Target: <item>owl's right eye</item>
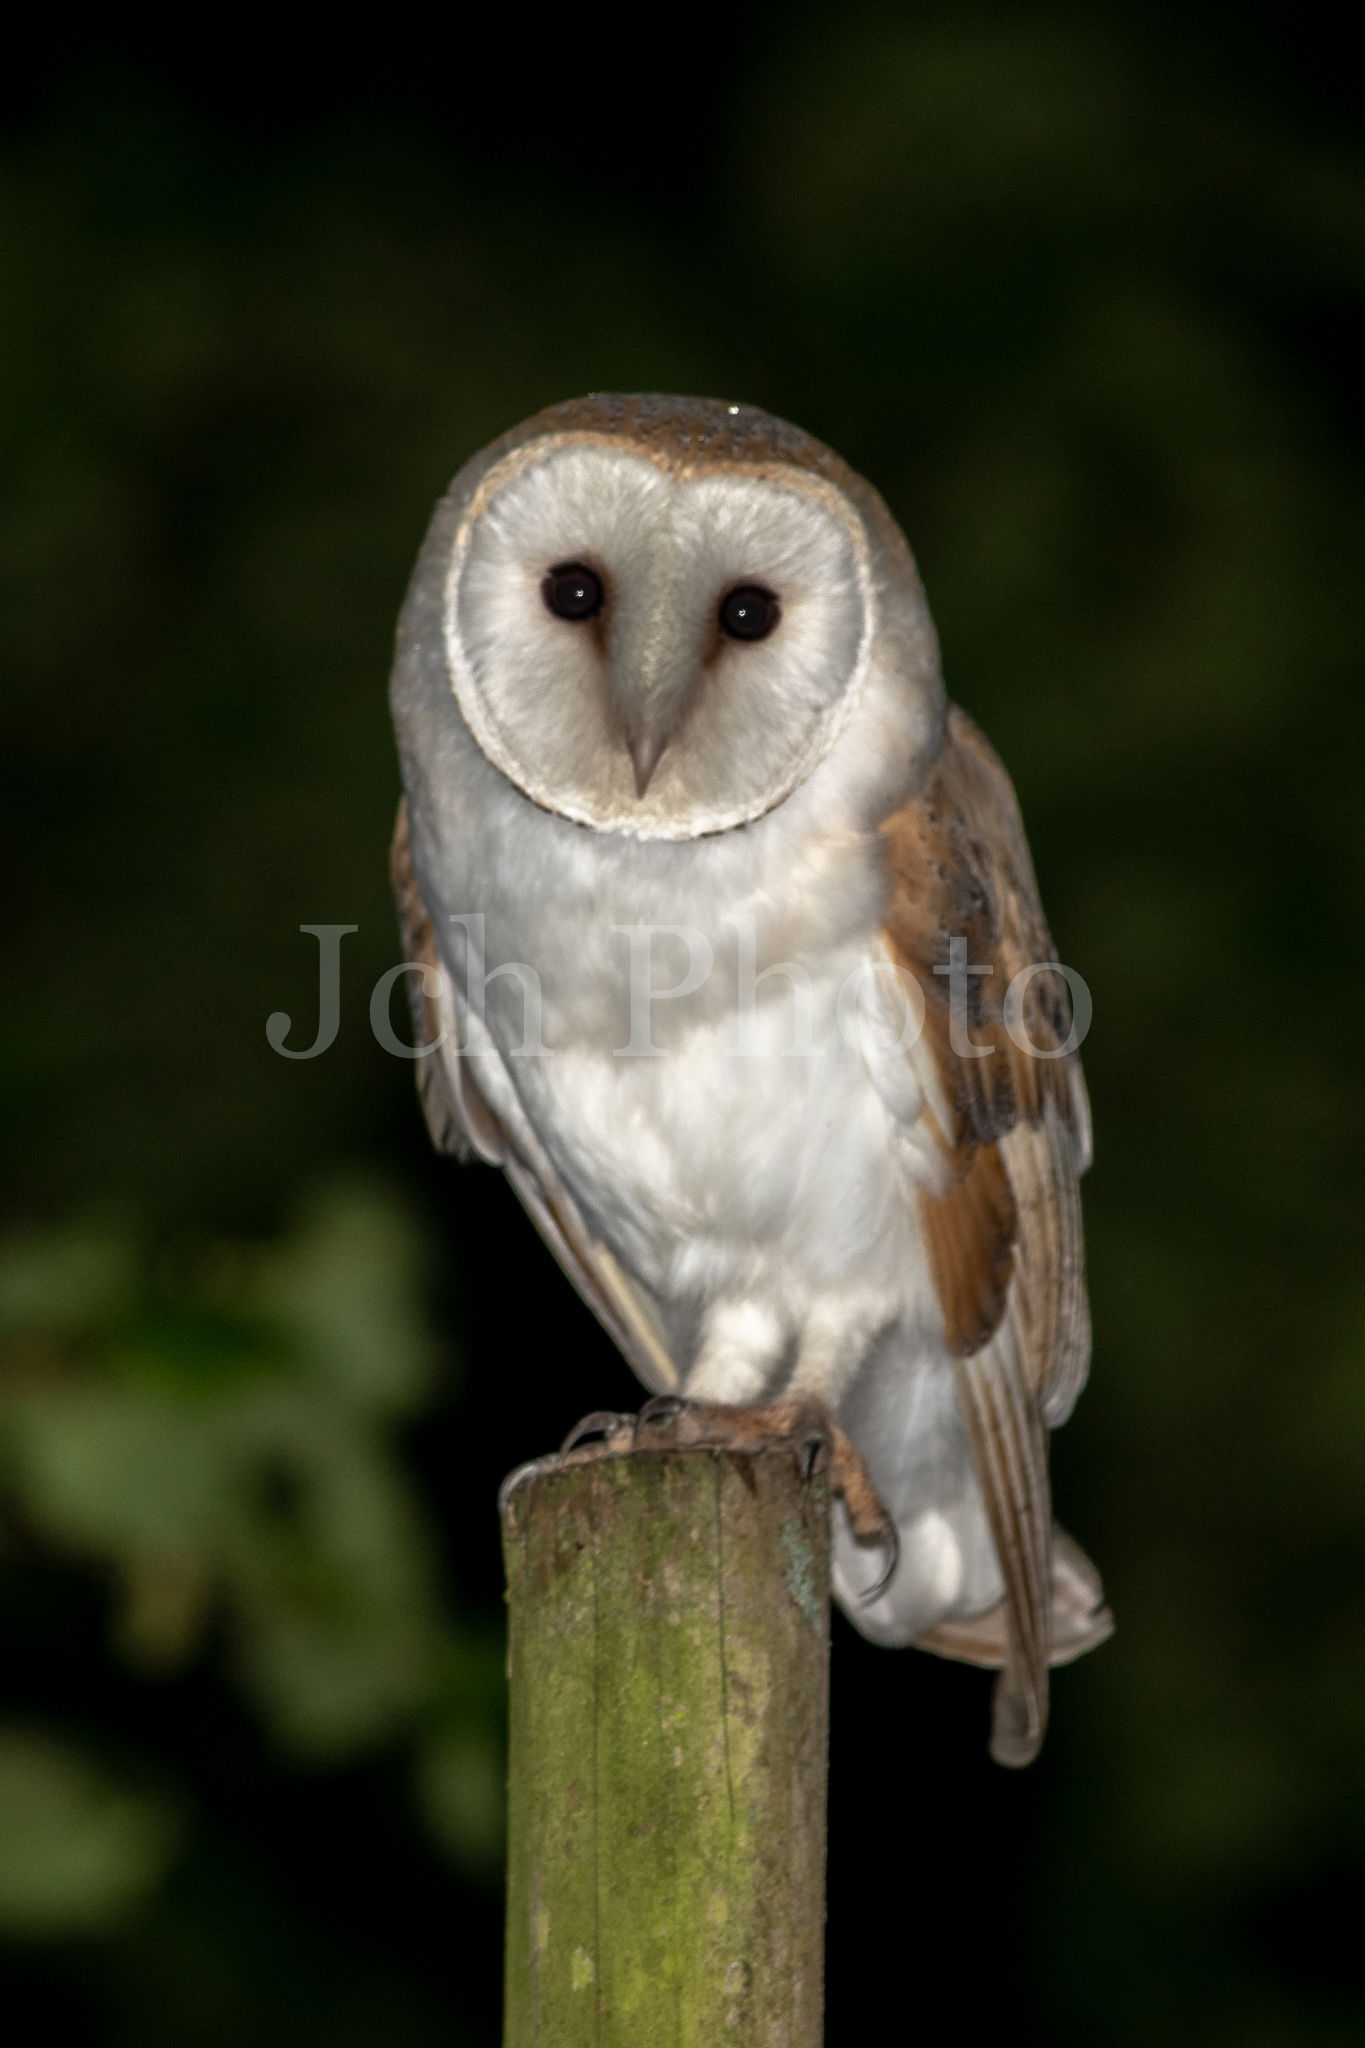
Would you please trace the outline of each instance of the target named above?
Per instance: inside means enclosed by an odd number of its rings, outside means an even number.
[[[604,600],[603,583],[594,571],[580,563],[567,563],[552,567],[542,582],[542,595],[547,608],[558,617],[573,622],[589,620],[601,611]]]

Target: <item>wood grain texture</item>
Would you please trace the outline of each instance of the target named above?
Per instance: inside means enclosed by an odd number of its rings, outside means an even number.
[[[822,2039],[830,1499],[822,1476],[807,1482],[789,1445],[749,1453],[711,1450],[636,1451],[532,1475],[511,1493],[502,1523],[509,1595],[510,1795],[505,2048],[710,2048],[817,2048]]]

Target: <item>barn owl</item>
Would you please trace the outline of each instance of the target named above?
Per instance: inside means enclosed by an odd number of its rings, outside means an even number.
[[[910,551],[880,497],[817,440],[755,408],[689,398],[596,396],[543,411],[469,461],[434,514],[401,617],[391,695],[405,787],[393,854],[407,957],[419,982],[419,1089],[437,1146],[502,1166],[532,1219],[648,1389],[720,1410],[822,1402],[861,1458],[897,1535],[894,1570],[878,1574],[848,1513],[835,1505],[834,1594],[864,1636],[998,1668],[991,1752],[1006,1765],[1032,1760],[1046,1724],[1048,1669],[1102,1641],[1111,1625],[1093,1565],[1051,1519],[1046,1435],[1066,1418],[1087,1372],[1089,1341],[1077,1184],[1090,1156],[1087,1099],[1051,950],[1011,781],[980,730],[945,698],[934,631]]]

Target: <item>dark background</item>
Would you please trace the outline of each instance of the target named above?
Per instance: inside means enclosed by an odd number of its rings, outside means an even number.
[[[978,1673],[836,1637],[831,1812],[830,2039],[916,2035],[944,1995],[974,2029],[1052,2043],[1344,2044],[1361,2038],[1365,1799],[1365,1285],[1360,1274],[1360,378],[1365,192],[1347,53],[1305,8],[980,5],[678,11],[638,26],[387,7],[360,29],[278,11],[97,24],[58,10],[6,64],[0,172],[0,536],[10,991],[4,1028],[0,1430],[0,2003],[16,2040],[56,2031],[102,2047],[495,2043],[500,1991],[501,1642],[495,1482],[591,1406],[631,1403],[634,1387],[490,1173],[431,1159],[403,1067],[369,1034],[367,992],[398,955],[383,868],[397,785],[383,692],[394,616],[432,502],[469,452],[538,406],[586,389],[677,389],[756,401],[824,436],[882,488],[920,556],[954,693],[991,731],[1018,783],[1058,947],[1092,985],[1094,1382],[1055,1450],[1060,1512],[1102,1564],[1121,1626],[1112,1644],[1062,1676],[1044,1760],[1019,1778],[986,1763],[987,1683]],[[277,1058],[263,1026],[281,1008],[311,1037],[318,921],[349,922],[339,1040],[315,1062]]]

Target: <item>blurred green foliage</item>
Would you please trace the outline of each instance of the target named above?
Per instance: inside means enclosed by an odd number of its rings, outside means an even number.
[[[417,1294],[421,1233],[404,1207],[363,1184],[332,1187],[313,1201],[293,1230],[266,1248],[207,1242],[177,1260],[154,1259],[124,1231],[98,1223],[14,1239],[0,1253],[0,1325],[8,1350],[0,1398],[0,1478],[22,1535],[106,1578],[114,1649],[129,1669],[150,1679],[180,1672],[199,1655],[210,1630],[223,1639],[226,1667],[284,1758],[329,1766],[396,1736],[412,1747],[419,1802],[443,1846],[474,1871],[495,1864],[500,1848],[500,1666],[496,1642],[444,1615],[434,1582],[433,1541],[395,1452],[394,1428],[430,1396],[432,1344]],[[0,1928],[42,1932],[97,1924],[162,1875],[168,1852],[163,1796],[111,1789],[80,1751],[19,1728],[0,1735],[0,1808],[14,1823],[0,1829]]]
[[[0,155],[0,729],[14,933],[0,1080],[11,1233],[0,1260],[6,1363],[0,1399],[0,1924],[14,1937],[12,1993],[102,2044],[495,2040],[500,1657],[493,1490],[501,1470],[628,1385],[488,1177],[430,1166],[404,1071],[367,1033],[367,990],[396,956],[383,856],[397,786],[382,690],[394,614],[431,503],[465,455],[536,406],[590,387],[700,390],[762,402],[828,438],[885,492],[921,559],[954,693],[990,730],[1017,780],[1058,944],[1091,983],[1098,1161],[1087,1196],[1097,1334],[1095,1380],[1056,1449],[1061,1510],[1104,1566],[1121,1625],[1113,1646],[1062,1676],[1050,1752],[1024,1785],[980,1765],[984,1705],[972,1675],[840,1640],[835,1676],[830,2038],[872,2023],[868,1960],[918,1925],[925,1954],[1022,2040],[1285,2047],[1359,2040],[1365,2009],[1358,1945],[1331,1931],[1360,1906],[1365,1807],[1365,1295],[1359,1275],[1361,797],[1359,394],[1365,175],[1320,30],[1285,13],[1014,6],[978,4],[695,18],[679,90],[653,98],[608,65],[581,106],[557,73],[429,24],[386,68],[287,73],[272,112],[247,56],[216,101],[204,77],[109,53],[39,92]],[[316,950],[299,925],[346,920],[341,1036],[315,1063],[275,1058],[263,1022],[280,1007],[311,1033]]]
[[[0,1726],[0,1929],[29,1938],[98,1930],[118,1920],[164,1873],[175,1840],[174,1820],[164,1800],[117,1783],[73,1748],[44,1731]]]

